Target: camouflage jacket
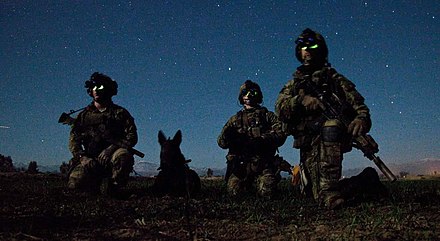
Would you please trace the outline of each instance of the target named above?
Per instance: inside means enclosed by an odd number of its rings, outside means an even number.
[[[220,147],[224,149],[229,149],[229,154],[251,156],[273,156],[279,146],[283,145],[286,139],[286,137],[282,131],[281,123],[273,112],[269,111],[264,107],[259,106],[252,109],[242,109],[230,118],[224,126],[217,140]]]
[[[324,88],[337,96],[343,102],[347,104],[350,108],[349,119],[360,118],[366,121],[368,130],[371,126],[369,109],[365,104],[362,96],[356,89],[354,84],[334,69],[330,67],[324,67],[316,71],[310,71],[309,74],[304,66],[300,66],[294,74],[292,79],[283,87],[278,96],[275,107],[276,113],[283,124],[283,129],[286,133],[294,136],[295,140],[293,147],[300,148],[311,144],[313,137],[319,135],[320,128],[324,120],[322,113],[322,109],[314,110],[306,110],[302,104],[302,96],[307,94],[300,83],[311,80],[316,88]]]
[[[86,155],[90,157],[95,157],[114,142],[118,142],[119,146],[124,147],[134,147],[138,140],[137,130],[134,119],[126,109],[115,104],[111,103],[104,112],[100,112],[92,102],[86,109],[79,113],[72,126],[69,141],[69,148],[74,157],[78,157],[80,155]]]

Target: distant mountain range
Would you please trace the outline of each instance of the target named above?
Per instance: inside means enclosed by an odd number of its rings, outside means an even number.
[[[390,163],[386,163],[392,172],[398,177],[401,172],[405,172],[411,175],[440,175],[440,158],[426,158],[424,159],[415,161],[401,164]],[[159,164],[147,161],[136,161],[134,167],[134,171],[138,174],[144,176],[153,176],[157,175],[158,171]],[[49,172],[54,173],[59,173],[59,165],[42,166],[38,165],[39,171],[43,173]],[[357,168],[353,169],[343,169],[343,177],[348,177],[356,175],[360,173],[364,168]],[[200,176],[205,176],[209,167],[194,167],[190,165],[190,167],[196,171]],[[226,167],[222,168],[212,168],[214,176],[223,176],[226,172]],[[20,168],[26,170],[29,164],[18,163],[14,163],[14,168]],[[378,173],[381,174],[381,173],[378,169]],[[373,162],[371,165],[374,166]]]
[[[156,170],[159,168],[159,164],[146,161],[137,161],[136,163],[135,161],[134,169],[137,174],[144,176],[154,176],[158,174],[159,170]],[[205,176],[207,173],[208,167],[204,167],[200,168],[198,167],[194,167],[190,165],[190,168],[194,170],[198,173],[199,176]],[[226,167],[221,169],[215,168],[211,168],[213,171],[213,175],[217,176],[221,176],[225,174],[226,172]]]

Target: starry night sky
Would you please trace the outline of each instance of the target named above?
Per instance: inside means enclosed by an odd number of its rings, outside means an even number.
[[[41,165],[58,165],[71,158],[67,146],[70,127],[56,123],[61,112],[86,106],[91,100],[84,88],[84,82],[95,70],[107,74],[119,83],[119,94],[112,100],[130,111],[136,122],[140,139],[136,148],[146,154],[144,161],[159,163],[158,131],[163,130],[167,136],[173,136],[179,128],[183,133],[182,149],[185,156],[192,159],[190,166],[224,168],[226,151],[217,146],[216,139],[227,119],[240,109],[237,99],[239,87],[247,78],[260,84],[264,94],[264,105],[272,111],[278,93],[299,64],[294,55],[294,40],[307,27],[320,32],[326,39],[329,50],[329,60],[334,68],[355,83],[371,110],[373,125],[371,133],[380,145],[379,156],[387,163],[400,163],[429,158],[440,158],[440,74],[439,67],[440,45],[440,2],[428,0],[420,1],[161,1],[24,1],[2,0],[0,6],[0,155],[11,156],[15,163],[35,160]],[[344,167],[349,168],[372,165],[358,150],[345,156]],[[300,153],[292,148],[292,138],[290,137],[279,151],[292,164],[298,163]]]

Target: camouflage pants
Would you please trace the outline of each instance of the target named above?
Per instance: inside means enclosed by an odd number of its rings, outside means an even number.
[[[245,178],[240,178],[233,174],[229,178],[227,184],[227,190],[230,195],[236,195],[245,191],[248,191],[253,185],[256,181],[256,186],[257,192],[259,196],[264,197],[270,198],[274,195],[278,181],[279,179],[276,178],[274,173],[269,169],[264,169],[261,174],[257,175],[249,175]]]
[[[309,149],[300,149],[301,160],[307,180],[307,183],[304,188],[307,195],[310,195],[322,205],[328,205],[331,201],[341,197],[341,195],[338,186],[338,182],[341,177],[342,165],[342,160],[343,158],[341,150],[341,143],[335,142],[328,142],[320,141]]]
[[[134,161],[133,155],[126,149],[120,148],[114,152],[109,160],[99,161],[98,158],[81,157],[80,162],[72,171],[69,176],[68,187],[72,189],[81,188],[88,188],[93,189],[98,187],[103,178],[110,178],[119,185],[126,185],[130,173],[133,169]]]

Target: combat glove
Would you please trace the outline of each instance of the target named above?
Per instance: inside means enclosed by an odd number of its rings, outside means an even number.
[[[365,134],[365,133],[367,129],[367,124],[365,120],[358,118],[356,118],[349,124],[348,129],[348,133],[349,133],[353,136],[357,136]]]
[[[318,109],[321,103],[320,102],[316,97],[313,97],[309,95],[304,95],[306,96],[303,96],[302,102],[301,102],[303,106],[304,106],[306,110],[314,110]]]
[[[110,160],[113,154],[118,148],[117,146],[112,144],[113,145],[111,145],[105,149],[99,154],[98,159],[101,162],[105,162],[106,160]]]

